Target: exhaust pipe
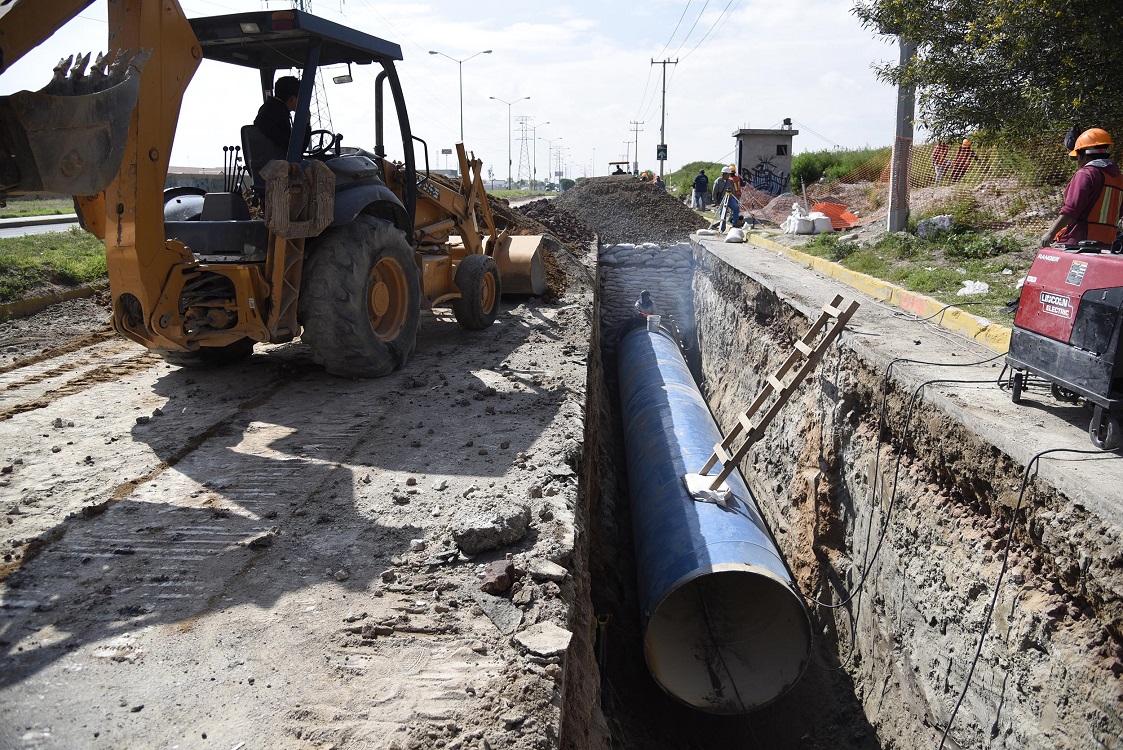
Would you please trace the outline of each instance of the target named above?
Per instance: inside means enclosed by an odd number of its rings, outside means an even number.
[[[700,470],[722,436],[673,339],[661,330],[635,329],[623,338],[617,353],[645,656],[652,676],[668,694],[690,707],[715,714],[742,714],[766,704],[791,689],[809,664],[812,637],[810,618],[802,598],[770,536],[755,501],[738,471],[725,480],[730,490],[724,506],[695,500],[684,484],[684,475]]]

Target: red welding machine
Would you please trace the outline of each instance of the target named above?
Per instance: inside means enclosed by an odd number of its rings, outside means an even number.
[[[1081,397],[1094,407],[1089,429],[1090,438],[1097,447],[1113,450],[1121,441],[1120,417],[1123,412],[1123,359],[1120,352],[1123,333],[1123,256],[1106,251],[1102,245],[1083,245],[1077,248],[1048,247],[1040,250],[1030,269],[1019,299],[1007,360],[1013,371],[1011,382],[1013,403],[1020,403],[1028,373],[1050,381],[1054,396],[1061,400],[1074,401]]]

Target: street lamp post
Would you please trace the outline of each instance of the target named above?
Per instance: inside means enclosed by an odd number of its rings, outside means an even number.
[[[550,139],[542,137],[541,140],[547,140],[548,146],[548,165],[552,165],[548,168],[553,169],[552,164],[552,144],[554,141],[561,140],[563,137],[557,137]],[[551,173],[551,177],[556,176]]]
[[[537,143],[536,131],[537,127],[541,126],[550,125],[549,121],[531,127],[532,133],[532,142],[534,150],[533,159],[533,174],[531,184],[531,190],[535,189],[536,185],[536,162],[537,150],[536,141]]]
[[[463,59],[454,58],[442,52],[430,50],[428,54],[435,55],[441,55],[458,63],[459,71],[460,116],[460,139],[463,144],[464,140],[463,107],[463,87],[462,64],[467,61],[481,54],[491,54],[492,50],[481,51]]]
[[[513,104],[523,100],[529,100],[529,96],[523,97],[509,102],[494,96],[490,96],[489,99],[500,101],[508,106],[508,127],[509,135],[508,139],[509,149],[508,169],[509,173],[508,180],[508,190],[512,190],[512,178],[511,176],[512,164],[511,141],[512,143],[511,126],[511,108]]]

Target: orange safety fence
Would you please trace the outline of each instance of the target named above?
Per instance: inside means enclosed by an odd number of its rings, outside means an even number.
[[[947,213],[977,229],[1012,230],[1037,233],[1044,230],[1056,216],[1062,204],[1064,187],[1076,168],[1059,142],[1014,150],[995,146],[984,148],[958,142],[953,144],[913,144],[909,157],[909,216],[918,219]],[[740,199],[743,213],[778,225],[791,214],[793,202],[803,210],[820,210],[829,216],[835,229],[866,224],[885,219],[888,213],[891,148],[885,148],[860,167],[841,177],[806,185],[803,191],[772,196],[747,186]],[[817,204],[829,204],[825,211]],[[842,209],[829,208],[830,203]]]

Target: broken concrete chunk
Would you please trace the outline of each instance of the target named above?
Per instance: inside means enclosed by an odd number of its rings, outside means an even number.
[[[572,637],[571,632],[550,622],[543,622],[535,624],[514,636],[515,642],[532,653],[544,657],[559,656],[565,654]]]
[[[454,524],[452,531],[453,539],[461,550],[468,554],[477,554],[509,545],[520,540],[526,534],[530,521],[530,511],[528,507],[509,503],[502,503],[489,511],[484,509],[477,514],[458,519]]]
[[[482,592],[474,592],[472,596],[502,635],[512,635],[522,623],[523,612],[517,607],[505,598],[493,596]]]
[[[533,579],[540,581],[545,580],[559,582],[563,581],[568,573],[567,569],[562,566],[548,560],[538,559],[534,559],[528,565],[528,571]]]
[[[409,549],[413,552],[417,552],[424,551],[426,547],[426,541],[423,539],[411,539],[409,545]]]

